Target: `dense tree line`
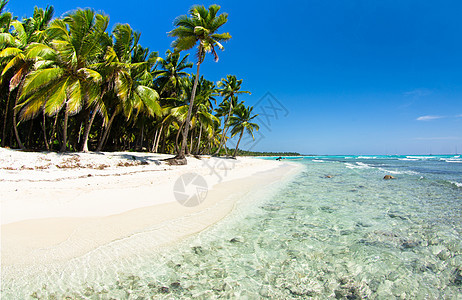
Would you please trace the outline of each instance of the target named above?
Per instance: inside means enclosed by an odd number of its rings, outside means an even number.
[[[108,32],[109,17],[89,9],[80,9],[67,13],[62,17],[54,19],[54,7],[35,8],[32,17],[19,20],[6,10],[7,1],[0,0],[0,87],[1,147],[40,150],[79,151],[116,151],[135,150],[177,154],[176,159],[184,161],[185,154],[227,154],[226,140],[235,135],[240,141],[244,133],[252,135],[259,127],[253,121],[252,107],[248,107],[238,99],[240,94],[249,92],[241,90],[242,80],[238,80],[235,75],[229,75],[216,84],[200,75],[200,66],[209,53],[218,61],[218,50],[223,49],[222,43],[232,38],[229,33],[219,33],[219,28],[227,22],[227,13],[218,14],[220,6],[193,6],[187,15],[180,16],[174,20],[175,28],[168,34],[176,39],[162,58],[158,53],[140,45],[140,33],[134,30],[127,24],[115,24],[112,32]],[[190,74],[193,64],[189,61],[189,54],[182,55],[182,51],[197,47],[196,73]],[[233,154],[238,152],[239,141]]]
[[[295,152],[264,152],[250,151],[242,150],[238,149],[237,154],[237,155],[242,156],[275,156],[279,157],[298,156],[311,156],[309,155],[303,155],[299,153]]]

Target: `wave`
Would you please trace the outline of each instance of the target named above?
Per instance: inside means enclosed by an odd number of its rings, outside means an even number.
[[[398,158],[398,160],[403,161],[417,161],[420,159],[412,158]]]
[[[419,173],[414,171],[406,170],[408,171],[403,171],[389,170],[384,168],[371,166],[365,163],[360,162],[356,162],[356,164],[352,163],[345,163],[346,168],[353,169],[376,169],[382,172],[389,174],[398,175],[396,174],[415,175],[421,174]]]
[[[462,188],[462,183],[453,181],[450,181],[450,183],[460,188]]]
[[[375,156],[358,156],[357,159],[377,159],[377,157]]]
[[[408,170],[410,171],[399,171],[389,170],[382,168],[377,168],[381,171],[386,172],[384,173],[394,174],[398,174],[413,175],[417,175],[421,173],[413,171]]]
[[[406,158],[420,160],[427,160],[438,159],[438,157],[432,156],[406,156]]]
[[[326,161],[318,159],[314,159],[314,160],[311,161],[313,162],[326,162]]]
[[[350,169],[368,169],[373,168],[373,167],[367,164],[360,162],[355,163],[357,164],[349,163],[345,163],[345,166]]]
[[[441,158],[440,160],[450,163],[462,163],[462,159],[456,158]]]

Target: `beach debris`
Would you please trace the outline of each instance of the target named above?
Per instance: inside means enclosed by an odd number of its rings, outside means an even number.
[[[159,291],[159,292],[164,293],[169,293],[170,291],[171,290],[167,287],[164,286],[160,288]]]
[[[396,179],[394,176],[390,175],[385,175],[383,179],[387,180],[392,179]]]
[[[333,178],[333,175],[325,175],[325,178]]]
[[[186,158],[178,159],[180,158],[170,158],[165,160],[167,165],[186,165],[187,163],[187,162]]]

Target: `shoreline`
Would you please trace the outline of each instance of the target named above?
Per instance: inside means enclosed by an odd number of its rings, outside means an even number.
[[[71,179],[49,182],[56,187],[54,191],[45,193],[32,184],[31,191],[26,188],[16,192],[15,185],[11,186],[7,195],[18,193],[23,196],[37,192],[34,199],[27,199],[29,203],[42,197],[47,196],[52,198],[38,203],[50,209],[45,213],[32,207],[27,208],[25,200],[16,203],[16,211],[10,210],[14,207],[10,202],[17,202],[22,196],[16,196],[8,201],[2,200],[2,235],[1,240],[2,276],[12,277],[21,269],[36,269],[41,266],[62,264],[84,256],[108,244],[148,232],[152,235],[160,237],[151,246],[158,249],[198,233],[215,224],[230,214],[238,201],[249,192],[267,187],[291,174],[295,174],[299,168],[294,164],[249,158],[238,158],[234,167],[224,168],[226,175],[220,180],[216,174],[210,174],[209,167],[201,168],[197,159],[188,158],[188,166],[174,167],[168,170],[146,170],[126,175],[110,175],[98,178],[106,183],[114,182],[101,188],[102,182],[88,185],[88,180],[99,179],[93,176],[87,178]],[[172,185],[178,175],[193,171],[204,177],[209,187],[207,198],[200,205],[193,207],[184,207],[174,199]],[[156,199],[138,199],[144,195],[150,195]],[[58,201],[67,197],[72,197],[66,201]],[[168,167],[156,164],[155,168]],[[115,207],[107,207],[108,203],[112,203]],[[107,199],[98,199],[105,194]],[[4,215],[11,214],[5,221]],[[78,195],[71,196],[78,189]],[[154,185],[153,178],[159,180]],[[44,184],[43,180],[34,184]],[[35,209],[35,215],[31,216],[31,212]]]

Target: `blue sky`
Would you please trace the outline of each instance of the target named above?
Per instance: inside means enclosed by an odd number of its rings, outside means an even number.
[[[249,104],[258,104],[254,110],[261,113],[260,122],[264,123],[255,143],[247,145],[255,150],[268,151],[295,151],[305,154],[435,154],[462,152],[462,1],[327,1],[323,0],[289,1],[117,1],[73,1],[11,0],[7,8],[19,17],[32,15],[33,6],[45,7],[49,4],[55,6],[56,16],[78,7],[91,7],[98,11],[104,11],[111,19],[111,28],[116,23],[127,23],[142,33],[141,44],[163,55],[173,41],[165,34],[173,28],[172,22],[176,16],[186,13],[193,4],[220,4],[223,12],[229,13],[229,22],[222,28],[233,36],[216,64],[209,57],[201,68],[201,73],[210,80],[217,81],[229,74],[234,74],[244,80],[243,87],[253,95],[241,97]]]

